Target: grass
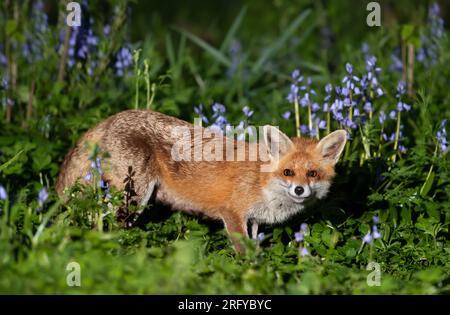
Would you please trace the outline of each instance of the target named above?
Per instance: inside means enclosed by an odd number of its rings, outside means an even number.
[[[82,293],[171,294],[450,294],[450,200],[450,162],[447,153],[440,150],[436,134],[442,120],[450,116],[448,89],[449,61],[448,31],[432,45],[421,36],[431,30],[427,19],[428,3],[412,8],[410,2],[391,6],[394,26],[371,29],[364,24],[365,6],[351,11],[344,2],[334,2],[323,8],[315,2],[303,1],[299,4],[266,4],[243,1],[242,5],[222,12],[228,28],[199,21],[187,25],[175,19],[168,29],[163,9],[156,11],[150,36],[139,36],[139,27],[128,22],[139,21],[144,4],[129,4],[135,15],[129,16],[124,2],[115,11],[113,2],[103,10],[96,10],[95,3],[84,9],[94,17],[92,28],[99,44],[90,46],[87,58],[75,58],[73,66],[65,66],[62,80],[58,81],[62,55],[57,49],[63,24],[55,18],[64,9],[49,1],[43,11],[50,15],[49,28],[43,32],[36,29],[33,5],[10,4],[1,8],[0,52],[7,58],[7,65],[0,65],[0,78],[9,78],[0,91],[0,184],[9,195],[0,201],[0,293],[27,294]],[[313,100],[323,105],[325,83],[341,86],[347,61],[353,65],[353,73],[361,77],[365,72],[366,57],[359,45],[365,41],[382,71],[379,77],[384,96],[374,99],[372,112],[353,129],[349,128],[352,138],[343,159],[338,165],[336,178],[328,198],[308,213],[298,216],[281,226],[261,226],[264,236],[260,241],[246,240],[246,255],[237,255],[233,250],[221,224],[170,210],[159,205],[149,205],[149,220],[138,228],[125,229],[120,218],[123,195],[113,189],[108,199],[97,187],[75,185],[71,190],[72,198],[65,204],[55,195],[54,186],[63,156],[86,130],[111,114],[134,107],[147,108],[193,121],[193,106],[204,104],[204,113],[212,123],[212,103],[218,102],[226,105],[225,119],[234,126],[244,119],[246,125],[274,124],[293,137],[296,133],[295,116],[285,121],[281,114],[295,109],[286,99],[292,80],[289,75],[296,68],[312,79],[312,86],[318,94]],[[391,52],[408,44],[437,50],[437,56],[432,64],[414,61],[414,77],[406,76],[414,89],[400,98],[412,108],[401,113],[401,121],[388,118],[383,125],[378,122],[379,113],[395,110],[397,84],[405,74],[391,70]],[[116,52],[122,47],[141,51],[119,76]],[[381,237],[368,244],[362,240],[373,228],[373,216],[378,217]],[[79,263],[81,286],[67,286],[67,279],[74,279],[70,262]],[[307,125],[311,118],[307,107],[299,107],[300,122]],[[304,221],[309,225],[300,244],[294,236]],[[241,111],[246,104],[255,114],[247,120]],[[334,41],[325,35],[324,26],[343,40]],[[33,48],[30,58],[20,48],[28,42]],[[331,131],[342,126],[330,115]],[[132,31],[139,38],[128,43],[126,34]],[[368,285],[376,280],[376,268],[380,269],[380,285]],[[40,203],[39,193],[45,187],[49,195]],[[110,35],[104,35],[103,28],[107,22],[111,27]],[[178,11],[192,10],[202,14],[199,8],[180,7]],[[300,256],[300,247],[306,247],[311,255]],[[319,110],[316,117],[327,120],[327,113]],[[10,14],[20,5],[18,17]],[[407,152],[399,152],[399,144],[407,148]],[[319,129],[322,138],[328,131]],[[333,92],[332,99],[341,97]],[[31,41],[26,34],[35,35]]]

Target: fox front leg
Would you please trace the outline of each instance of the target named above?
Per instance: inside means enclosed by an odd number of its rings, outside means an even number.
[[[225,227],[230,238],[233,244],[235,249],[238,253],[243,254],[245,250],[244,246],[236,236],[236,234],[241,234],[244,238],[248,238],[247,223],[245,219],[237,215],[227,215],[222,217]]]
[[[256,221],[252,221],[251,232],[252,232],[251,236],[252,234],[252,239],[257,239],[258,231],[258,223]]]

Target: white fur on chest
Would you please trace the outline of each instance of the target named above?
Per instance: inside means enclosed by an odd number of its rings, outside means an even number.
[[[329,182],[324,181],[310,184],[309,188],[310,188],[313,196],[301,203],[292,201],[294,200],[288,195],[289,187],[279,180],[274,180],[263,189],[263,200],[255,204],[248,213],[247,218],[248,219],[259,224],[264,223],[268,224],[281,223],[298,213],[303,211],[307,207],[311,206],[316,200],[324,198],[327,194],[330,186]]]

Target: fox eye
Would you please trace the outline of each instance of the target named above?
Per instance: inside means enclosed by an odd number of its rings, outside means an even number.
[[[285,177],[286,176],[294,176],[294,171],[290,169],[284,169],[283,173]]]
[[[313,170],[311,170],[307,172],[307,176],[310,177],[316,177],[317,175],[317,171]]]

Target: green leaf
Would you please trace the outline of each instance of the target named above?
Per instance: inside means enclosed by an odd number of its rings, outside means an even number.
[[[300,14],[288,27],[283,33],[279,39],[272,44],[272,45],[265,49],[260,57],[254,65],[251,72],[258,72],[268,59],[278,51],[288,39],[292,37],[293,34],[309,15],[312,11],[309,9]],[[298,41],[300,42],[306,38],[304,34],[309,34],[309,32],[305,32],[301,39]],[[315,24],[312,24],[309,30],[311,31]]]
[[[9,168],[7,167],[9,166],[16,161],[19,157],[24,151],[25,150],[20,150],[15,156],[6,162],[4,164],[0,165],[0,173],[5,169]]]
[[[202,48],[213,57],[215,58],[215,60],[223,64],[228,67],[231,66],[231,63],[228,59],[223,53],[206,42],[202,39],[195,35],[187,31],[177,28],[175,28],[176,30],[182,34],[183,34],[193,42]]]
[[[423,185],[420,190],[420,194],[423,198],[424,197],[427,195],[431,188],[435,177],[435,174],[431,167],[429,172]]]
[[[228,31],[224,40],[220,48],[220,52],[224,52],[227,47],[234,36],[236,32],[240,26],[245,15],[247,11],[247,6],[244,6],[240,11],[238,15],[234,21],[232,25]]]
[[[403,26],[401,32],[401,36],[403,40],[407,40],[413,34],[414,30],[414,26],[410,24],[407,24]]]
[[[17,23],[13,20],[8,20],[6,24],[6,34],[10,36],[16,31],[17,27]]]

